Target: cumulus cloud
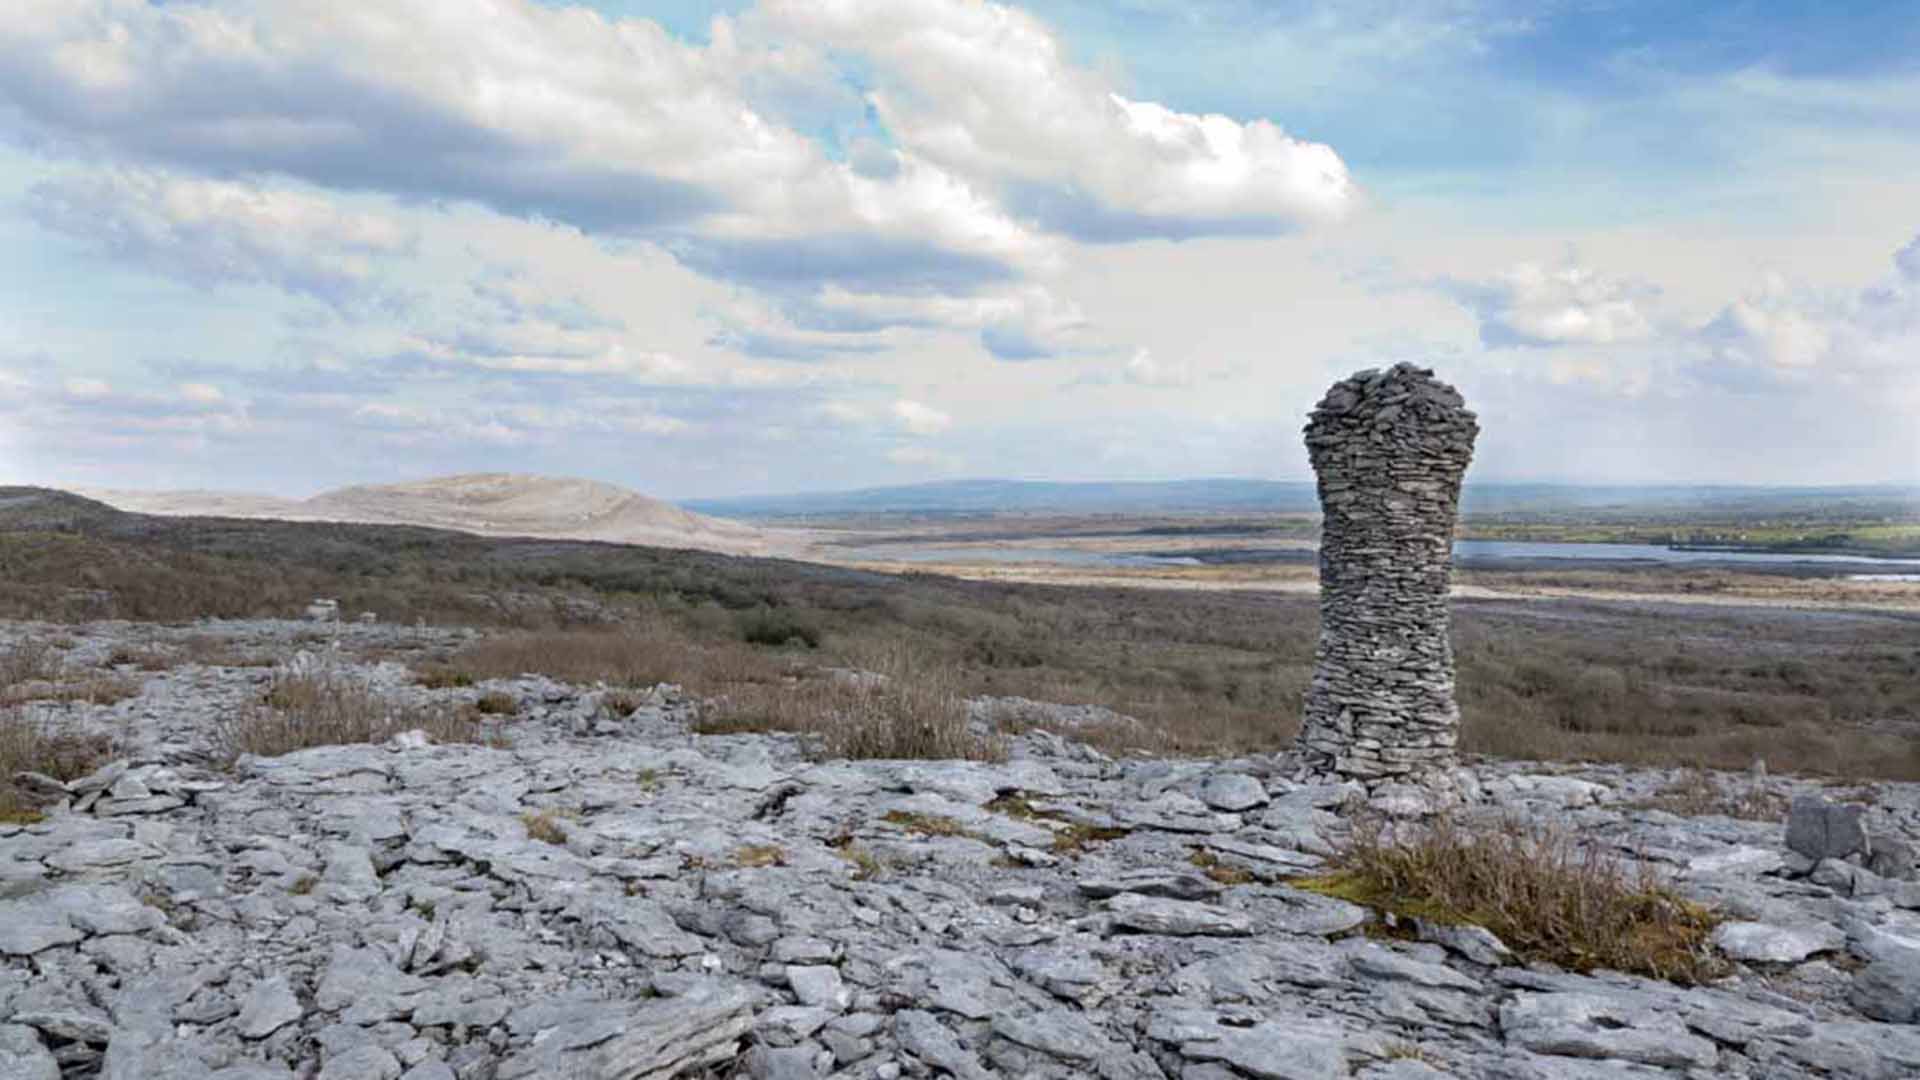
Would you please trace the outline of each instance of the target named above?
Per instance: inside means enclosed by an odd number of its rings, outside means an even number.
[[[1920,356],[1920,235],[1892,254],[1892,272],[1858,291],[1819,290],[1795,285],[1779,274],[1769,275],[1759,288],[1731,302],[1694,333],[1694,339],[1706,345],[1720,371],[1795,383],[1816,375],[1847,380],[1904,380],[1911,394],[1920,384],[1913,376],[1915,356]]]
[[[952,426],[952,418],[945,413],[916,401],[901,399],[893,403],[892,410],[893,418],[900,429],[910,434],[918,436],[931,436],[940,434]]]
[[[138,0],[18,0],[0,7],[0,90],[21,133],[51,148],[142,158],[211,173],[283,174],[331,188],[482,202],[504,212],[553,219],[588,230],[669,238],[688,261],[728,277],[967,282],[1006,276],[1047,252],[1047,243],[952,173],[916,158],[884,179],[860,174],[808,137],[753,109],[742,86],[761,61],[720,32],[706,48],[681,42],[647,19],[608,21],[584,7],[551,8],[525,0],[389,0],[377,9],[307,0],[270,4],[215,0],[157,5]]]
[[[1343,161],[1331,147],[1294,138],[1270,121],[1185,113],[1120,95],[1100,73],[1070,63],[1057,37],[1037,18],[1004,4],[963,0],[767,0],[743,22],[773,35],[800,37],[826,49],[857,52],[878,83],[866,98],[905,163],[924,158],[1001,194],[1023,213],[1048,227],[1090,242],[1221,234],[1262,234],[1338,220],[1350,213],[1360,197]]]
[[[1656,333],[1646,309],[1659,295],[1657,287],[1640,280],[1606,275],[1570,262],[1555,268],[1527,261],[1489,278],[1477,280],[1446,279],[1439,285],[1478,318],[1481,341],[1489,347],[1548,347],[1570,345],[1607,345],[1646,340]]]
[[[116,169],[88,174],[77,173],[35,185],[28,194],[27,210],[44,227],[73,236],[108,255],[207,287],[229,283],[271,285],[346,310],[378,297],[373,260],[409,252],[414,242],[408,231],[386,216],[344,211],[324,195],[270,187],[258,183],[194,179],[148,169]]]

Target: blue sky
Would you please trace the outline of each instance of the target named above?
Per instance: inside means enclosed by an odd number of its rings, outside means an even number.
[[[1327,383],[1356,369],[1410,359],[1436,366],[1482,412],[1481,479],[1749,483],[1920,482],[1920,13],[1913,4],[1380,2],[775,0],[721,4],[627,0],[394,0],[375,7],[292,0],[17,0],[0,10],[0,483],[312,492],[329,486],[477,470],[583,474],[671,497],[847,487],[965,475],[1076,479],[1307,475],[1298,424]]]

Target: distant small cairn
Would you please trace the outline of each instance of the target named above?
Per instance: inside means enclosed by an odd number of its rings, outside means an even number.
[[[1432,370],[1403,363],[1384,371],[1366,370],[1335,384],[1314,410],[1304,433],[1324,512],[1320,566],[1322,624],[1295,757],[1313,774],[1366,782],[1439,780],[1455,766],[1459,713],[1454,694],[1454,662],[1449,633],[1451,545],[1461,485],[1479,428],[1456,389],[1434,379]]]
[[[326,598],[316,598],[305,608],[305,616],[308,621],[315,622],[338,622],[340,617],[339,603],[336,599]]]

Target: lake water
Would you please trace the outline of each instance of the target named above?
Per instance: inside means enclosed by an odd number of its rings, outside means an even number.
[[[998,564],[1037,563],[1074,566],[1184,566],[1313,561],[1314,551],[1306,548],[1223,548],[1189,552],[1141,553],[1106,553],[1069,548],[889,545],[870,549],[850,549],[867,558],[908,563],[979,563]],[[1838,564],[1898,570],[1910,567],[1920,571],[1920,558],[1899,559],[1849,555],[1678,550],[1656,545],[1630,544],[1460,540],[1454,544],[1455,559],[1464,564],[1509,559],[1599,560],[1674,563]],[[1874,575],[1875,578],[1920,579],[1920,575]]]

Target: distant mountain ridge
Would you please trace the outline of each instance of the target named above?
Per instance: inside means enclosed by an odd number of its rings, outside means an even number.
[[[1312,481],[1280,481],[1237,478],[1200,478],[1184,480],[1139,482],[1068,482],[972,479],[823,492],[684,500],[685,508],[713,516],[749,519],[856,514],[1101,513],[1318,512],[1317,486]],[[1782,508],[1822,501],[1910,510],[1920,504],[1920,488],[1860,485],[1813,488],[1657,485],[1638,486],[1468,482],[1462,496],[1463,511],[1470,514],[1560,510],[1645,509],[1707,511]]]
[[[476,473],[391,484],[348,486],[302,500],[261,495],[200,491],[150,492],[118,490],[84,490],[80,494],[121,510],[166,516],[201,516],[427,526],[485,535],[602,541],[664,547],[682,547],[731,554],[766,554],[772,547],[768,533],[749,525],[704,516],[618,486],[591,480],[504,473]]]

